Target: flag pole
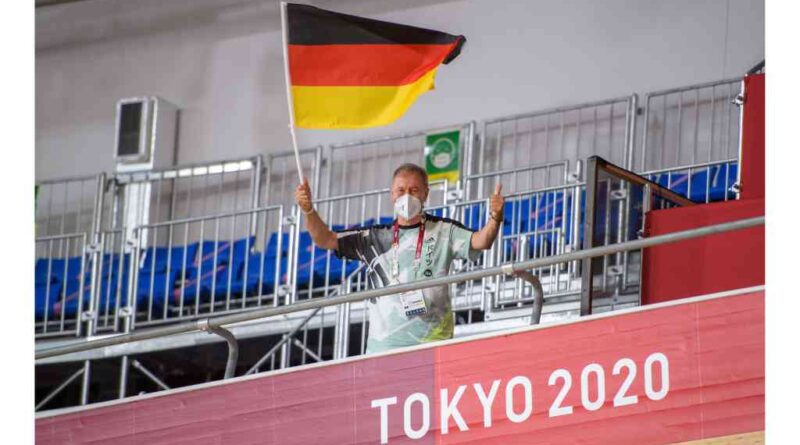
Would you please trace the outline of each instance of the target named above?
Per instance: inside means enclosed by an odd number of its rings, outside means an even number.
[[[289,112],[289,129],[296,161],[299,179],[302,184],[303,176],[295,129],[294,112],[293,102],[291,90],[291,83],[288,56],[288,35],[287,12],[287,2],[283,1],[280,3],[281,9],[281,17],[284,66],[286,87],[288,108]]]

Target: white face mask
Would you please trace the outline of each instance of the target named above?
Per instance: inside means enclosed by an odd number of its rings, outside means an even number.
[[[421,213],[422,209],[422,202],[414,196],[410,194],[404,194],[395,201],[394,206],[395,215],[407,220],[413,218]]]

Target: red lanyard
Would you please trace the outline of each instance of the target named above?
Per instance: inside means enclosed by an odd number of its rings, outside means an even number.
[[[421,221],[420,226],[418,233],[418,237],[416,246],[415,261],[419,260],[421,256],[424,239],[425,226],[425,222],[424,217]],[[393,246],[395,249],[399,249],[399,222],[395,219],[393,226]]]

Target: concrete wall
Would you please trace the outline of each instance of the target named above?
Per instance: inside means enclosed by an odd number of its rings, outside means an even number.
[[[177,162],[186,163],[288,150],[289,142],[278,2],[259,0],[92,0],[37,9],[36,88],[36,180],[111,170],[115,104],[120,98],[154,93],[173,102],[182,109]],[[299,131],[302,146],[399,133],[657,89],[737,76],[764,58],[764,0],[503,0],[424,1],[420,0],[320,0],[312,3],[321,7],[461,34],[469,39],[459,59],[440,69],[436,90],[423,96],[401,120],[387,127],[360,131]]]

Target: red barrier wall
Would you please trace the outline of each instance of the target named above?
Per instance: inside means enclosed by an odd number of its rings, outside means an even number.
[[[742,155],[741,164],[742,168],[741,183],[741,199],[763,198],[765,194],[765,73],[744,77],[745,93],[744,112],[742,126]]]
[[[499,444],[666,444],[764,430],[764,300],[762,291],[744,294],[687,300],[660,307],[638,308],[630,312],[597,315],[569,323],[541,327],[465,341],[452,341],[399,353],[350,360],[185,389],[159,393],[36,420],[36,444],[112,443],[117,444],[379,444],[445,444],[466,443]]]
[[[644,249],[642,263],[642,304],[649,304],[683,298],[693,295],[705,294],[746,287],[761,285],[765,282],[765,255],[764,226],[676,242]],[[646,215],[645,232],[647,237],[764,215],[764,199],[751,199],[707,204],[689,207],[651,211]]]

